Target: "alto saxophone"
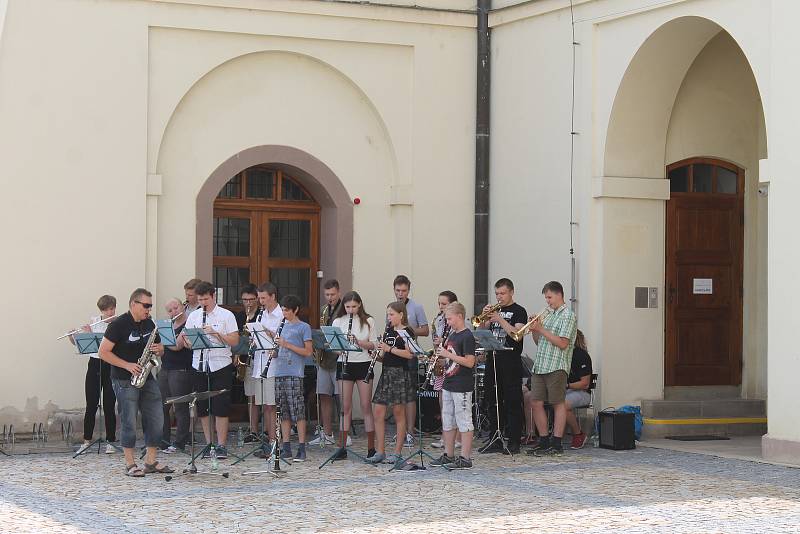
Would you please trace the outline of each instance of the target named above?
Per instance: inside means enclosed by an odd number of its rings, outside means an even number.
[[[131,383],[134,387],[139,388],[143,387],[149,375],[153,369],[158,369],[161,365],[160,359],[151,348],[158,334],[157,330],[154,328],[149,335],[147,343],[137,363],[142,369],[140,373],[136,374],[132,374]]]

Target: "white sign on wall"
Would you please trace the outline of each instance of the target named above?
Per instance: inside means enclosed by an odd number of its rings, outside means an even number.
[[[693,294],[709,295],[713,294],[713,283],[712,279],[708,278],[693,278]]]

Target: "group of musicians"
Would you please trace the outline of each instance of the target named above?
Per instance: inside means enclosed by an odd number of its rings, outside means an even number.
[[[490,352],[477,348],[465,309],[452,291],[443,291],[438,296],[439,313],[429,326],[423,307],[409,297],[411,281],[401,274],[393,282],[395,298],[382,313],[380,326],[368,313],[357,291],[342,294],[337,280],[325,281],[320,325],[337,326],[360,351],[340,352],[313,349],[311,326],[298,317],[302,301],[290,294],[279,300],[275,284],[244,285],[240,295],[244,310],[237,315],[217,304],[214,285],[193,278],[184,285],[185,299],[172,298],[164,305],[177,337],[174,346],[161,345],[151,314],[153,305],[151,292],[141,288],[132,292],[127,313],[115,316],[116,300],[105,294],[98,303],[103,322],[90,328],[105,333],[96,358],[91,358],[86,377],[87,408],[84,429],[84,448],[91,441],[98,398],[103,389],[108,441],[115,438],[114,395],[119,411],[121,444],[125,458],[125,474],[134,477],[174,471],[157,460],[157,451],[172,453],[184,449],[189,439],[188,404],[175,404],[176,434],[171,440],[170,407],[163,400],[197,391],[227,391],[197,406],[207,443],[215,444],[216,458],[226,459],[232,384],[236,374],[242,379],[249,404],[250,433],[245,442],[276,441],[276,415],[280,416],[280,456],[300,463],[306,459],[305,367],[313,355],[321,432],[313,442],[339,444],[333,459],[346,459],[352,415],[353,391],[358,390],[367,439],[367,463],[389,463],[402,470],[415,468],[401,458],[403,447],[413,445],[418,396],[422,380],[429,380],[438,393],[441,411],[443,454],[432,463],[450,470],[472,468],[473,402],[476,366],[485,361],[485,397],[498,407],[484,410],[503,439],[494,439],[478,451],[517,454],[522,443],[533,446],[526,452],[538,456],[563,455],[562,441],[568,419],[573,432],[572,445],[582,447],[586,439],[571,414],[568,391],[588,395],[591,362],[560,282],[547,282],[542,291],[547,308],[533,318],[514,299],[514,284],[505,277],[495,283],[496,304],[486,306],[472,321],[473,327],[490,330],[506,350]],[[257,323],[276,346],[275,350],[253,350],[239,337]],[[522,342],[528,331],[537,345],[527,391],[523,385]],[[141,388],[131,382],[143,371],[140,359],[147,350],[163,362],[156,378],[149,373]],[[198,329],[220,341],[221,348],[193,349],[184,329]],[[146,450],[143,469],[137,465],[134,456],[137,413],[141,414]],[[397,427],[391,455],[386,452],[385,420],[390,408]],[[338,439],[333,434],[334,394],[339,396],[343,412]],[[417,338],[431,335],[435,351],[424,355],[415,350]],[[298,449],[293,457],[289,437],[293,425],[297,429]],[[374,362],[382,362],[382,373],[373,387]],[[545,401],[553,408],[552,433],[545,410]],[[533,417],[523,440],[526,409]],[[573,363],[576,337],[582,354]],[[264,418],[265,437],[258,431],[259,416]],[[420,379],[419,361],[430,369]],[[539,438],[532,441],[534,426]],[[208,416],[214,416],[214,429]]]

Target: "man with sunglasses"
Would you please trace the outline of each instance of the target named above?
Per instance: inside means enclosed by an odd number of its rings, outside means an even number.
[[[113,366],[111,370],[112,385],[116,395],[120,414],[121,430],[120,436],[126,464],[125,475],[135,477],[141,477],[148,473],[170,473],[174,471],[169,467],[159,464],[156,457],[162,435],[163,419],[162,399],[159,387],[151,373],[142,388],[136,388],[131,383],[132,374],[140,373],[142,369],[137,363],[143,352],[151,335],[158,336],[155,325],[150,316],[152,305],[152,295],[147,289],[139,288],[132,293],[129,302],[129,311],[116,319],[109,325],[99,348],[99,357]],[[138,467],[134,458],[136,439],[136,427],[137,411],[141,412],[141,416],[146,450],[144,469]],[[163,356],[164,347],[159,343],[153,343],[150,349],[159,357]]]

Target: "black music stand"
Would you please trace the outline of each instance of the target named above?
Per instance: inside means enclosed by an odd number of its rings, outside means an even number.
[[[186,468],[180,474],[174,475],[166,475],[165,480],[170,481],[174,478],[190,474],[192,475],[199,474],[213,476],[221,476],[224,478],[229,478],[229,472],[223,472],[221,473],[198,471],[195,462],[196,458],[200,456],[206,448],[210,448],[210,443],[199,453],[195,454],[194,428],[196,416],[196,401],[208,399],[228,391],[225,389],[216,391],[195,392],[185,395],[168,399],[164,404],[171,404],[188,402],[190,410],[190,446],[191,456]]]
[[[259,323],[247,323],[247,327],[251,334],[250,338],[251,350],[257,351],[261,350],[266,351],[277,350],[277,346],[272,338],[267,333],[264,326]],[[230,465],[235,465],[256,454],[262,450],[268,460],[269,456],[267,453],[270,448],[268,437],[265,438],[265,417],[261,417],[261,431],[258,443],[256,443],[251,451],[244,456],[240,457]],[[262,400],[264,396],[264,384],[266,379],[260,376],[262,371],[259,371],[260,386],[262,391]],[[259,411],[264,411],[261,406]]]
[[[101,358],[100,367],[97,377],[100,388],[100,393],[98,401],[98,406],[101,423],[99,431],[98,438],[94,440],[86,447],[73,455],[73,459],[88,453],[97,444],[97,454],[100,454],[103,443],[109,444],[118,452],[122,452],[122,449],[104,438],[104,429],[105,425],[104,416],[102,375],[103,361]],[[95,332],[80,332],[72,335],[78,354],[83,355],[98,353],[104,334]]]
[[[348,356],[350,352],[360,352],[363,350],[358,346],[353,344],[347,339],[347,335],[342,332],[340,328],[332,326],[322,326],[320,331],[314,331],[322,333],[322,339],[318,333],[316,337],[312,331],[315,344],[319,343],[320,347],[314,347],[330,351],[338,351],[343,353],[343,362],[342,371],[339,376],[340,398],[339,425],[341,446],[334,451],[319,467],[321,470],[325,465],[338,461],[337,456],[343,452],[352,454],[358,458],[363,462],[366,458],[347,447],[344,435],[344,402],[341,396],[343,389],[343,375],[346,374]]]
[[[503,451],[513,458],[512,454],[508,448],[500,427],[499,408],[499,398],[497,382],[496,361],[497,352],[511,350],[500,342],[489,330],[474,330],[473,335],[480,346],[488,351],[492,351],[492,356],[495,398],[496,422],[497,427],[494,433],[490,437],[488,442],[477,451],[482,454],[493,445],[499,439]]]
[[[406,345],[406,349],[411,351],[413,355],[417,357],[417,369],[414,371],[416,380],[415,390],[417,397],[417,434],[418,448],[405,458],[401,458],[401,460],[390,468],[390,472],[405,464],[412,458],[418,454],[420,458],[420,466],[415,465],[409,470],[426,470],[424,463],[424,457],[426,456],[432,461],[436,460],[433,456],[423,449],[422,415],[421,410],[421,403],[419,400],[420,387],[419,382],[419,364],[427,365],[420,357],[427,353],[403,330],[398,330],[398,335],[403,338]],[[402,439],[405,440],[405,436],[396,435],[398,440]]]

